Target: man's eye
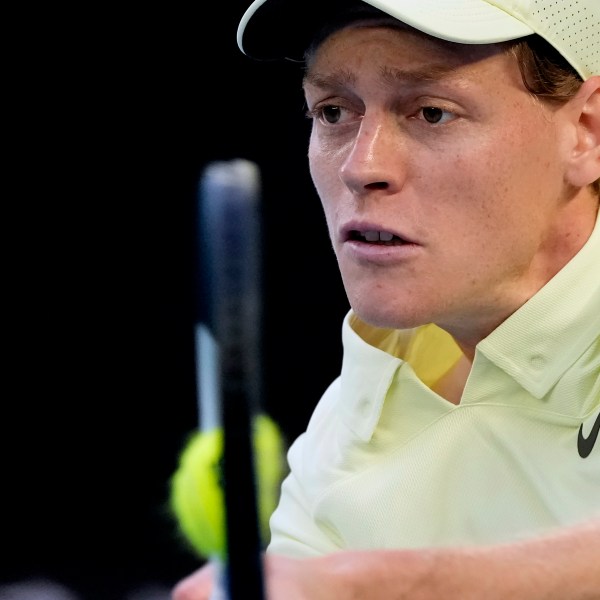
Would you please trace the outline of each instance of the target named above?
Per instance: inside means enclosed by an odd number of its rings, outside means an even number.
[[[445,122],[454,118],[454,115],[450,112],[437,107],[430,106],[421,108],[420,111],[424,120],[431,124],[439,124]]]
[[[307,111],[307,117],[317,120],[327,125],[334,125],[339,123],[343,120],[347,120],[348,116],[348,111],[338,105],[323,105]]]
[[[325,106],[320,109],[320,113],[321,117],[326,123],[333,124],[337,123],[340,121],[342,114],[342,109],[338,106],[331,105],[329,106]]]

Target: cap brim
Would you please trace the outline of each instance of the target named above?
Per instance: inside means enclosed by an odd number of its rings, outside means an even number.
[[[484,0],[364,0],[364,1],[412,27],[444,40],[467,44],[495,43],[523,37],[535,33],[527,25]],[[324,22],[349,6],[349,0],[255,0],[242,17],[237,32],[237,42],[240,49],[248,56],[259,59],[287,59],[301,61],[311,38]]]

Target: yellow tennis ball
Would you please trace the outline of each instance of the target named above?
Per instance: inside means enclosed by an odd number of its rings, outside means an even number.
[[[226,549],[224,496],[221,464],[223,452],[223,432],[221,427],[209,430],[195,432],[187,442],[180,456],[178,466],[170,482],[170,506],[180,531],[188,543],[199,556],[205,558],[225,558]],[[280,485],[286,472],[285,447],[283,437],[275,422],[266,415],[260,414],[253,419],[253,435],[259,527],[263,545],[268,544],[269,534],[268,521],[278,502]]]

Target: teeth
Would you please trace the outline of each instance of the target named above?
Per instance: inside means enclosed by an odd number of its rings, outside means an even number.
[[[392,241],[393,237],[393,234],[389,232],[366,231],[362,234],[366,241],[371,242],[383,241],[386,242]]]

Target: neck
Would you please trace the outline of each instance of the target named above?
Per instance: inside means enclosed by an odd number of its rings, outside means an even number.
[[[472,365],[472,360],[463,354],[451,369],[439,380],[432,386],[432,390],[446,400],[457,405],[460,403],[464,390]]]

